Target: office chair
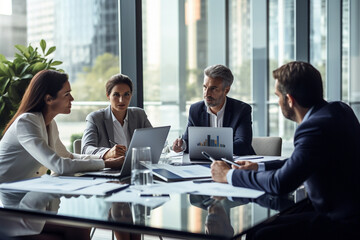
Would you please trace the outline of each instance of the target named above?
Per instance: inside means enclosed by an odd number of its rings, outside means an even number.
[[[252,146],[254,150],[257,155],[270,156],[281,156],[282,144],[282,138],[280,137],[254,137],[252,141]]]
[[[76,139],[75,141],[74,139],[73,145],[73,149],[74,153],[79,154],[81,154],[81,139]]]

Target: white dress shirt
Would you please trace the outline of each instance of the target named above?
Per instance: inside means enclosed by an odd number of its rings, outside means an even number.
[[[217,114],[214,114],[211,110],[209,106],[207,106],[207,113],[209,113],[210,117],[210,127],[223,127],[223,122],[225,109],[226,103],[226,99],[225,97],[225,101],[223,106]]]
[[[126,114],[126,118],[125,116],[123,127],[121,124],[116,118],[112,111],[111,113],[113,122],[114,137],[114,141],[118,144],[126,146],[128,149],[129,144],[131,139],[128,126],[128,114]]]

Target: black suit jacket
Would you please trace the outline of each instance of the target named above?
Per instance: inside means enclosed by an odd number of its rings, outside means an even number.
[[[360,215],[360,173],[360,127],[359,122],[351,108],[346,104],[339,102],[326,103],[325,101],[314,107],[308,119],[299,125],[295,133],[294,140],[294,151],[290,158],[284,161],[270,162],[265,164],[266,171],[262,172],[247,171],[235,170],[233,174],[232,179],[234,185],[252,188],[262,190],[272,194],[281,194],[290,192],[294,190],[304,182],[309,197],[316,211],[333,219],[338,219],[353,218]]]
[[[237,100],[227,97],[223,121],[223,127],[229,127],[233,128],[233,151],[235,155],[254,155],[255,153],[251,145],[252,139],[252,129],[251,110],[251,106],[241,101]],[[207,112],[207,108],[204,101],[200,101],[191,105],[189,112],[188,124],[185,132],[183,138],[188,144],[188,126],[203,126],[207,127],[210,126],[209,117],[210,117]]]

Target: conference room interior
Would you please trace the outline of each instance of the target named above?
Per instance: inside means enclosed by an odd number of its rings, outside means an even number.
[[[143,108],[153,126],[171,126],[167,141],[169,145],[185,131],[190,104],[202,100],[203,70],[209,65],[220,64],[228,66],[234,74],[234,82],[228,95],[252,105],[253,137],[274,136],[282,138],[282,156],[289,157],[293,149],[293,137],[297,124],[284,118],[274,93],[274,81],[272,71],[285,63],[296,60],[309,62],[321,72],[324,88],[324,98],[328,101],[342,101],[349,104],[359,119],[360,115],[360,45],[360,1],[354,0],[152,0],[0,0],[0,53],[10,61],[18,50],[14,46],[18,44],[38,47],[42,38],[50,46],[56,46],[56,51],[50,55],[52,59],[64,62],[58,67],[68,73],[74,99],[71,115],[60,115],[56,117],[61,139],[70,150],[75,138],[80,138],[85,126],[85,116],[91,112],[109,105],[105,92],[105,82],[115,73],[127,74],[135,84],[131,105]]]

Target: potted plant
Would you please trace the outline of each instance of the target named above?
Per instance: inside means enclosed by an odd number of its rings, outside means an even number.
[[[0,132],[0,139],[6,125],[16,112],[19,106],[24,93],[30,81],[35,74],[44,69],[51,69],[64,72],[62,69],[57,69],[54,67],[63,63],[60,61],[55,61],[48,56],[56,50],[55,46],[50,47],[47,51],[46,46],[46,40],[40,40],[40,47],[43,53],[39,53],[37,47],[34,49],[30,44],[28,47],[21,45],[14,45],[20,52],[15,54],[15,59],[12,61],[7,60],[4,55],[0,54]]]

